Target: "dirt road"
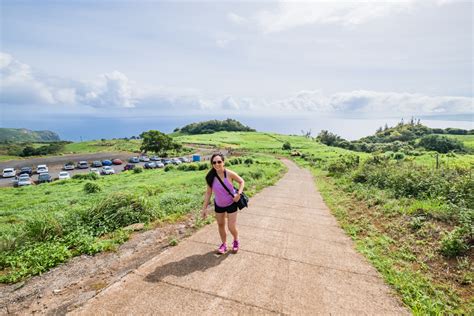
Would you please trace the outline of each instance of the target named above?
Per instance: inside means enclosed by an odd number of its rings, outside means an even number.
[[[237,314],[386,314],[410,314],[383,282],[375,269],[355,250],[351,240],[345,235],[327,208],[315,187],[311,174],[289,161],[284,161],[290,170],[275,186],[267,188],[252,199],[250,207],[239,214],[238,224],[242,248],[237,254],[229,253],[222,255],[215,254],[219,239],[215,224],[204,228],[174,247],[154,257],[71,313],[80,315],[103,314],[128,314],[211,315],[228,313]]]

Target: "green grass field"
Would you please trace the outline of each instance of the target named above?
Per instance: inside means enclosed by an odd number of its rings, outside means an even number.
[[[15,282],[29,276],[44,272],[71,257],[83,253],[91,254],[105,250],[112,250],[119,244],[126,240],[127,234],[120,228],[136,222],[175,221],[190,212],[198,212],[201,208],[206,187],[204,178],[209,166],[202,163],[206,170],[196,171],[184,171],[172,168],[168,171],[162,170],[147,170],[137,173],[131,171],[109,176],[104,176],[94,181],[74,179],[20,188],[5,188],[0,190],[0,198],[3,202],[0,207],[0,282]],[[246,192],[251,196],[264,187],[275,183],[284,169],[283,164],[274,158],[254,154],[251,165],[241,163],[228,166],[246,178]],[[103,238],[104,234],[110,237]]]

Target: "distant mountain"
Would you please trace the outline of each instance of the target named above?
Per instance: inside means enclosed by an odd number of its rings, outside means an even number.
[[[45,142],[60,141],[59,135],[54,132],[46,130],[42,131],[33,131],[23,128],[19,129],[11,128],[0,128],[0,142],[6,142],[4,141],[13,142]]]
[[[221,131],[234,131],[253,132],[256,130],[244,125],[238,121],[233,119],[227,119],[222,121],[216,120],[204,121],[206,122],[193,123],[180,128],[175,129],[174,132],[178,132],[184,134],[208,134]]]

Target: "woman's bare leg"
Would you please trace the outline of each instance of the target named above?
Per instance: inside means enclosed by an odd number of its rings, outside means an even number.
[[[217,221],[219,234],[221,239],[222,243],[226,243],[226,236],[225,223],[225,219],[226,213],[216,213],[216,219]]]
[[[238,240],[238,231],[236,226],[237,222],[237,212],[232,213],[228,214],[228,226],[229,230],[233,236],[234,238],[234,240]]]

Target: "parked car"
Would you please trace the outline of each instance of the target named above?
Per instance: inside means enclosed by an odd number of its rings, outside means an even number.
[[[27,174],[21,174],[13,180],[13,186],[16,187],[27,186],[32,184],[33,183],[29,175]]]
[[[75,167],[73,162],[69,162],[67,163],[63,166],[63,170],[74,170],[75,168]]]
[[[151,159],[147,156],[144,155],[139,157],[139,161],[145,162],[149,162],[150,160]]]
[[[139,158],[137,157],[131,157],[129,160],[130,163],[139,163]]]
[[[42,184],[40,183],[50,182],[52,181],[52,177],[47,173],[40,173],[40,175],[38,177],[38,183]]]
[[[91,165],[91,167],[98,168],[98,167],[102,167],[103,165],[101,161],[93,161]]]
[[[101,175],[100,170],[97,168],[91,168],[90,171],[92,173],[96,173],[97,175]]]
[[[3,178],[14,177],[16,176],[16,170],[13,168],[6,168],[4,169],[3,170]]]
[[[32,175],[33,171],[32,167],[22,167],[20,170],[19,175],[26,174],[30,176]]]
[[[103,160],[102,163],[103,166],[111,166],[113,164],[111,160],[107,159],[105,160]]]
[[[124,167],[123,171],[131,170],[134,169],[136,165],[132,164],[128,164]]]
[[[161,161],[161,158],[156,156],[153,156],[149,158],[151,159],[149,160],[154,161]]]
[[[157,168],[164,168],[164,164],[160,161],[156,161],[155,163]]]
[[[36,173],[37,171],[37,174],[45,173],[49,173],[47,172],[49,171],[47,165],[38,165],[37,168]]]
[[[77,168],[80,169],[87,169],[89,166],[87,162],[88,161],[79,161],[77,165]]]
[[[172,161],[169,159],[165,159],[167,158],[163,159],[162,158],[162,162],[165,166],[169,164],[172,164]]]
[[[105,175],[115,174],[115,173],[114,169],[110,166],[104,166],[101,171],[102,174]]]
[[[113,159],[112,162],[114,165],[120,165],[124,162],[120,159]]]
[[[182,163],[178,158],[172,158],[171,161],[173,164],[178,165]]]
[[[182,157],[178,158],[182,163],[187,163],[191,161],[187,158],[185,157]]]
[[[66,180],[71,178],[69,172],[65,171],[61,171],[58,176],[58,179],[61,180]]]
[[[147,169],[152,169],[157,168],[156,163],[154,162],[147,162],[144,164],[144,168]]]

